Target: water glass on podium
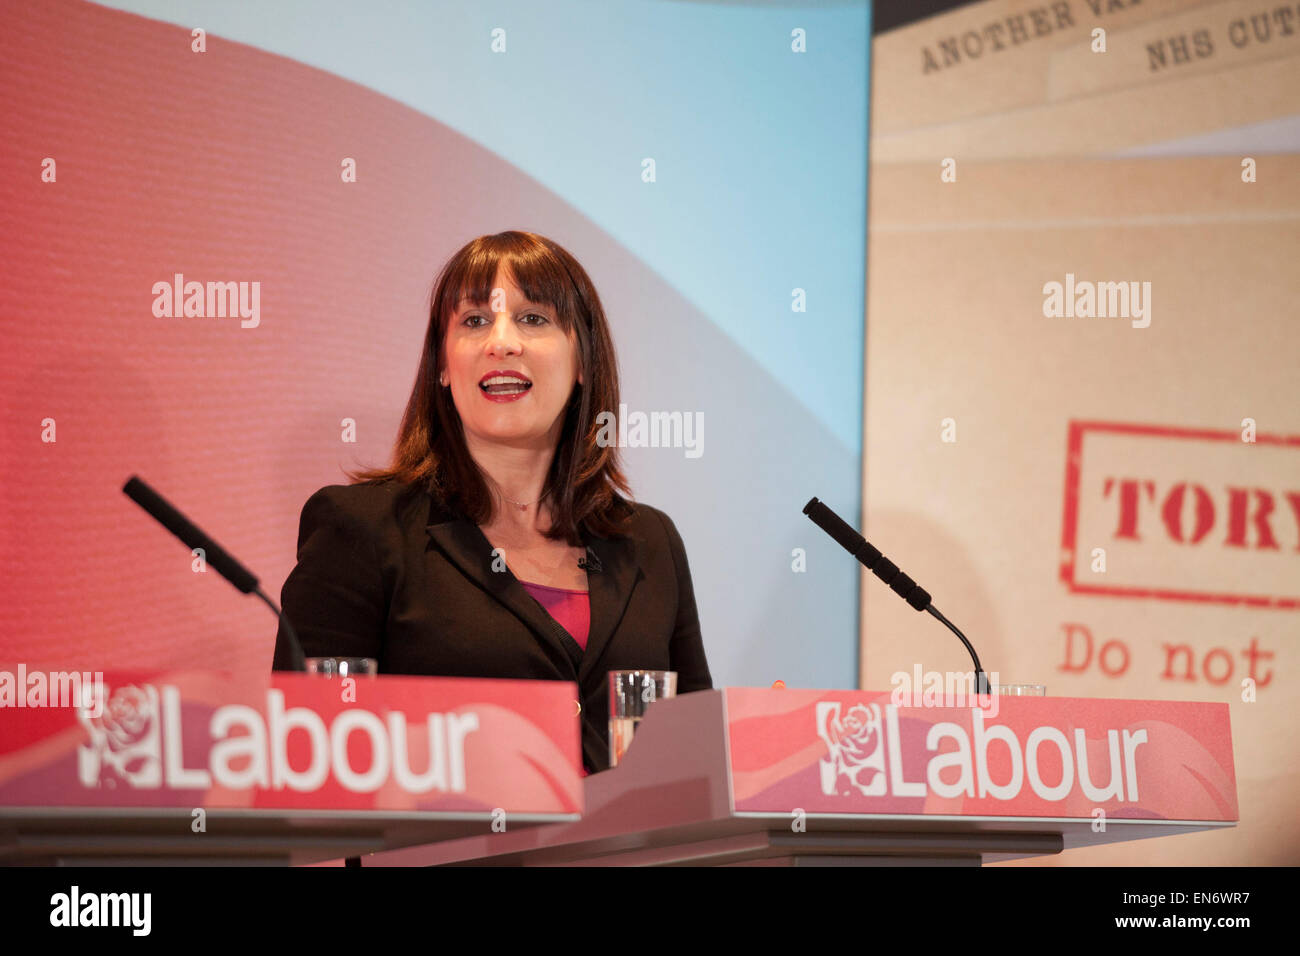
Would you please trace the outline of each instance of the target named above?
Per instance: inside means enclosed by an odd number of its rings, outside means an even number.
[[[677,673],[670,671],[627,670],[609,672],[609,699],[610,703],[609,724],[610,767],[615,767],[630,746],[637,727],[649,706],[657,700],[674,697],[676,692]]]
[[[372,677],[377,674],[377,660],[369,658],[334,657],[310,657],[305,659],[306,673],[329,678],[341,678],[367,676]]]

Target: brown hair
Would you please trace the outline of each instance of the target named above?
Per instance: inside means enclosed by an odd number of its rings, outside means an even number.
[[[430,303],[430,319],[415,382],[400,426],[390,468],[360,470],[349,474],[352,483],[375,484],[391,480],[423,488],[479,525],[492,519],[493,500],[484,475],[467,450],[462,424],[449,390],[439,386],[448,323],[463,297],[479,305],[489,302],[499,264],[504,265],[528,300],[556,309],[558,323],[566,334],[576,332],[577,360],[585,384],[576,384],[565,410],[558,446],[542,491],[544,500],[549,497],[553,518],[547,537],[580,546],[579,528],[603,537],[620,536],[631,507],[617,492],[631,493],[620,466],[618,447],[598,445],[596,417],[601,411],[616,412],[620,404],[616,356],[603,308],[589,276],[573,256],[553,241],[530,232],[508,231],[471,240],[446,263],[436,280]]]

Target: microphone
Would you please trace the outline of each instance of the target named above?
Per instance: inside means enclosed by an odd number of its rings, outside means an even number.
[[[803,513],[856,558],[916,610],[929,612],[957,635],[970,654],[974,665],[976,694],[986,694],[991,692],[988,679],[982,668],[975,650],[965,636],[933,606],[930,594],[887,558],[818,498],[814,497],[803,507]]]
[[[602,572],[602,565],[598,557],[589,546],[586,550],[586,555],[578,560],[578,567],[592,573],[597,573]]]
[[[241,592],[254,594],[267,604],[283,623],[289,638],[293,670],[305,671],[305,653],[288,619],[277,605],[260,589],[258,579],[223,548],[190,521],[152,488],[137,476],[132,476],[123,487],[123,492],[190,548],[203,550],[207,564],[228,580]]]

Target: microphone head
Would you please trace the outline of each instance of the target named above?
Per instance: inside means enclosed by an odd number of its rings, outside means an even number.
[[[225,578],[243,593],[253,593],[258,587],[258,579],[205,533],[191,522],[155,490],[137,476],[132,476],[123,487],[122,491],[146,512],[191,549],[203,549],[208,566]]]
[[[862,546],[870,547],[861,536],[831,509],[814,497],[804,506],[804,513],[826,533],[846,550],[857,557]]]
[[[919,612],[930,605],[931,598],[928,592],[921,588],[829,507],[814,497],[804,507],[804,513],[827,534]]]

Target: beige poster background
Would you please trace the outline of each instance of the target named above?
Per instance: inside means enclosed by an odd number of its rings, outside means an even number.
[[[888,34],[876,41],[868,267],[864,494],[867,537],[934,594],[934,603],[973,640],[987,669],[1007,680],[1045,682],[1050,696],[1207,700],[1230,703],[1241,822],[1235,829],[1071,851],[1057,857],[1006,864],[1300,864],[1297,668],[1300,663],[1300,608],[1300,549],[1300,154],[1256,153],[1245,129],[1237,152],[1156,159],[1100,159],[1117,151],[1274,120],[1300,110],[1300,58],[1266,45],[1189,67],[1185,75],[1147,76],[1123,32],[1145,39],[1206,29],[1216,43],[1232,21],[1273,7],[1233,3],[1143,4],[1108,32],[1114,59],[1079,52],[1086,28],[1039,37],[1035,48],[962,63],[963,81],[921,72],[922,48],[963,24],[990,23],[1041,4],[986,2]],[[970,669],[965,650],[936,620],[915,613],[869,574],[863,580],[861,687],[887,689],[896,671]],[[1185,592],[1255,598],[1258,605],[1074,591],[1062,579],[1069,423],[1098,422],[1213,432],[1225,439],[1089,433],[1081,448],[1075,582],[1105,591]],[[1078,281],[1149,283],[1149,326],[1132,317],[1046,317],[1044,285]],[[1134,481],[1130,535],[1123,532],[1123,481]],[[1244,419],[1252,419],[1262,440],[1241,442]],[[1244,703],[1242,680],[1254,676],[1257,700]],[[1244,157],[1254,159],[1257,182],[1242,182]],[[940,178],[944,159],[955,160],[956,182]],[[1094,547],[1105,550],[1105,571],[1095,571]],[[1076,20],[1088,4],[1070,2]]]

